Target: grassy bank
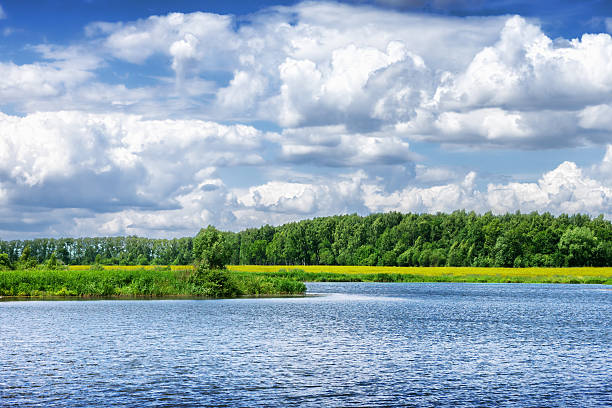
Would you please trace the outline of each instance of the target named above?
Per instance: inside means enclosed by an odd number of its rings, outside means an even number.
[[[304,293],[306,289],[303,283],[308,281],[329,282],[439,282],[518,283],[573,283],[612,284],[612,268],[522,268],[388,267],[350,266],[277,266],[235,265],[228,267],[228,271],[202,271],[197,274],[192,266],[175,266],[171,267],[149,266],[136,267],[132,266],[72,266],[66,270],[53,270],[37,269],[0,271],[0,296],[20,296],[41,297],[45,296],[114,297],[149,296],[154,297],[189,296],[212,297],[266,296]]]
[[[344,281],[353,282],[461,282],[500,283],[574,283],[597,284],[612,284],[612,268],[608,267],[602,268],[586,267],[582,268],[483,268],[461,267],[393,267],[359,266],[272,266],[246,265],[234,265],[227,268],[234,272],[261,274],[280,278],[293,279],[301,281],[336,282]]]
[[[208,271],[195,275],[192,267],[175,270],[166,267],[146,268],[118,268],[93,268],[78,270],[53,270],[37,269],[0,271],[0,296],[29,296],[40,297],[44,296],[117,297],[143,296],[167,297],[176,296],[228,297],[297,294],[304,293],[306,289],[303,283],[286,277],[255,273],[245,274],[226,271]]]

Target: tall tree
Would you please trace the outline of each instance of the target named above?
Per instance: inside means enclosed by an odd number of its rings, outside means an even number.
[[[203,267],[209,269],[224,269],[230,258],[231,254],[231,249],[224,235],[214,227],[210,225],[205,229],[201,229],[193,241],[193,256],[196,262]]]

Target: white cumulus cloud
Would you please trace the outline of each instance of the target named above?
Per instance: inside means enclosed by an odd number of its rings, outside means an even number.
[[[364,188],[366,206],[372,211],[388,211],[392,210],[418,212],[449,212],[459,208],[481,212],[491,211],[498,214],[519,210],[523,212],[548,211],[555,214],[566,213],[584,213],[595,215],[603,214],[609,218],[612,214],[612,189],[604,182],[587,175],[574,162],[564,162],[555,169],[542,175],[537,182],[513,182],[505,184],[488,184],[486,190],[476,188],[477,173],[469,172],[462,181],[431,187],[408,187],[389,194],[376,185],[368,185]],[[608,154],[602,164],[607,166]]]
[[[50,44],[31,46],[20,61],[0,59],[0,231],[75,235],[130,234],[174,236],[193,233],[206,223],[233,229],[329,214],[394,210],[424,212],[458,210],[582,212],[611,216],[612,126],[612,37],[604,33],[585,34],[576,39],[550,38],[536,22],[517,16],[465,18],[407,13],[367,6],[322,2],[306,2],[238,17],[208,13],[174,13],[132,21],[90,23],[83,38],[74,38],[70,45]],[[444,162],[444,157],[458,158],[465,149],[536,150],[562,155],[559,148],[607,146],[604,161],[581,168],[571,154],[559,160],[557,168],[542,167],[529,177],[505,174],[486,185],[471,163],[455,166]],[[386,2],[438,8],[465,6],[446,1]],[[490,163],[489,172],[499,172]]]
[[[11,62],[0,63],[0,97],[5,101],[9,100],[16,101],[24,100],[27,98],[46,98],[56,96],[62,93],[67,89],[85,81],[93,76],[91,72],[85,70],[65,68],[59,67],[53,64],[31,64],[17,65]]]
[[[202,170],[211,166],[219,167],[262,164],[263,158],[255,152],[260,147],[261,133],[252,127],[242,125],[226,126],[211,122],[192,120],[147,120],[131,115],[99,115],[70,111],[33,114],[23,117],[0,114],[0,178],[15,201],[39,198],[38,206],[46,206],[96,208],[100,211],[113,211],[116,207],[145,206],[160,208],[178,205],[175,196],[187,189],[197,188],[197,176]]]
[[[411,164],[417,157],[409,148],[409,143],[396,136],[392,135],[387,132],[367,133],[363,134],[351,132],[341,125],[293,129],[285,129],[277,139],[281,144],[281,158],[292,163],[300,163],[319,164],[334,167],[349,167],[375,165]]]
[[[438,96],[441,102],[452,108],[504,106],[512,108],[530,108],[547,109],[574,108],[608,99],[612,86],[612,38],[607,34],[585,34],[579,39],[553,41],[543,33],[539,27],[529,23],[519,16],[514,16],[507,21],[496,44],[485,48],[477,54],[464,72],[459,72],[453,85],[449,87],[440,87]]]

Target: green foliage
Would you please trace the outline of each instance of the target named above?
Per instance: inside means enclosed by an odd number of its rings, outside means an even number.
[[[163,265],[182,265],[203,262],[210,269],[221,268],[227,264],[286,265],[385,265],[412,266],[539,266],[546,267],[591,265],[596,266],[612,266],[612,223],[601,216],[593,219],[585,215],[561,215],[556,217],[548,213],[494,215],[490,213],[479,215],[472,212],[456,211],[450,214],[403,214],[394,212],[361,216],[355,214],[317,218],[274,227],[267,225],[260,228],[251,228],[238,233],[220,232],[211,226],[202,230],[194,239],[189,237],[170,240],[152,239],[131,236],[127,237],[42,239],[24,241],[0,241],[0,252],[8,255],[10,265],[22,268],[32,268],[47,261],[54,252],[57,259],[67,265],[81,264],[122,265],[152,264]]]
[[[175,272],[137,269],[129,270],[97,270],[75,271],[60,269],[31,269],[7,271],[0,274],[0,296],[164,296],[177,294],[188,293],[188,285],[176,276]]]
[[[356,265],[371,266],[376,266],[378,259],[378,255],[375,249],[372,245],[361,245],[357,250],[354,258]]]
[[[214,227],[210,225],[205,229],[202,229],[193,240],[193,255],[197,265],[205,269],[223,269],[229,261],[231,254],[231,249],[224,235]]]
[[[193,263],[192,246],[192,238],[164,239],[152,239],[129,236],[124,237],[69,238],[51,239],[37,239],[26,241],[0,241],[0,252],[8,254],[11,262],[15,265],[26,246],[30,248],[30,256],[38,263],[44,263],[55,252],[59,261],[66,265],[98,264],[107,265],[137,265],[138,260],[149,263],[154,259],[157,263],[167,265],[175,262],[182,265]]]
[[[274,295],[281,294],[303,294],[306,289],[303,283],[290,278],[253,274],[246,275],[225,270],[209,270],[201,268],[190,273],[175,272],[163,267],[151,269],[106,269],[99,266],[93,266],[88,270],[44,269],[8,270],[0,272],[0,296],[83,296],[87,297],[130,296],[199,296],[215,298],[225,297]]]
[[[319,252],[319,264],[324,265],[334,265],[335,263],[335,259],[333,253],[330,248],[324,247],[326,248],[322,248]]]
[[[196,270],[188,277],[188,282],[193,285],[192,293],[202,296],[218,298],[225,297],[235,297],[241,295],[241,294],[233,280],[231,280],[229,274],[226,270],[214,269],[209,269],[200,264]]]
[[[22,269],[31,269],[36,267],[37,265],[37,261],[31,255],[31,250],[30,246],[25,246],[17,263],[17,268]]]
[[[587,227],[574,227],[566,230],[561,237],[558,245],[560,253],[565,256],[565,266],[590,266],[591,264],[593,253],[597,250],[596,239],[592,231]]]
[[[142,254],[137,257],[136,262],[139,265],[148,265],[149,263],[149,261],[146,255]]]
[[[7,270],[12,269],[12,264],[8,255],[9,254],[1,253],[0,254],[0,270]]]
[[[390,250],[384,253],[381,260],[382,262],[382,266],[396,266],[397,264],[397,257],[394,251]]]
[[[608,265],[608,261],[612,259],[612,241],[599,241],[594,251],[592,260],[593,262],[593,266],[604,266]]]
[[[64,269],[65,269],[65,267],[61,261],[57,259],[55,252],[53,253],[52,253],[50,258],[47,261],[45,265],[46,268],[51,270]]]

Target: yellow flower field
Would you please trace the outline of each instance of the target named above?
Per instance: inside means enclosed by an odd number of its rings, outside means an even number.
[[[363,274],[407,274],[432,277],[447,276],[459,277],[488,276],[497,276],[507,278],[555,278],[559,277],[580,279],[595,277],[607,279],[612,278],[612,267],[553,268],[487,268],[465,267],[393,267],[371,266],[308,266],[296,265],[292,266],[244,265],[232,265],[227,268],[234,271],[253,272],[275,272],[281,269],[300,269],[306,272],[313,273]]]
[[[549,268],[487,268],[465,267],[393,267],[371,266],[343,266],[263,265],[231,265],[227,267],[230,271],[246,273],[275,273],[281,270],[288,270],[297,269],[305,272],[304,279],[317,278],[317,274],[335,274],[339,276],[369,276],[368,280],[376,280],[375,275],[402,275],[420,277],[424,281],[471,281],[494,282],[555,282],[578,283],[610,283],[612,279],[612,267]],[[103,269],[124,270],[134,270],[139,269],[152,270],[166,266],[152,265],[105,265]],[[188,271],[193,269],[193,265],[170,265],[171,271]],[[71,265],[68,270],[89,270],[91,265]]]

